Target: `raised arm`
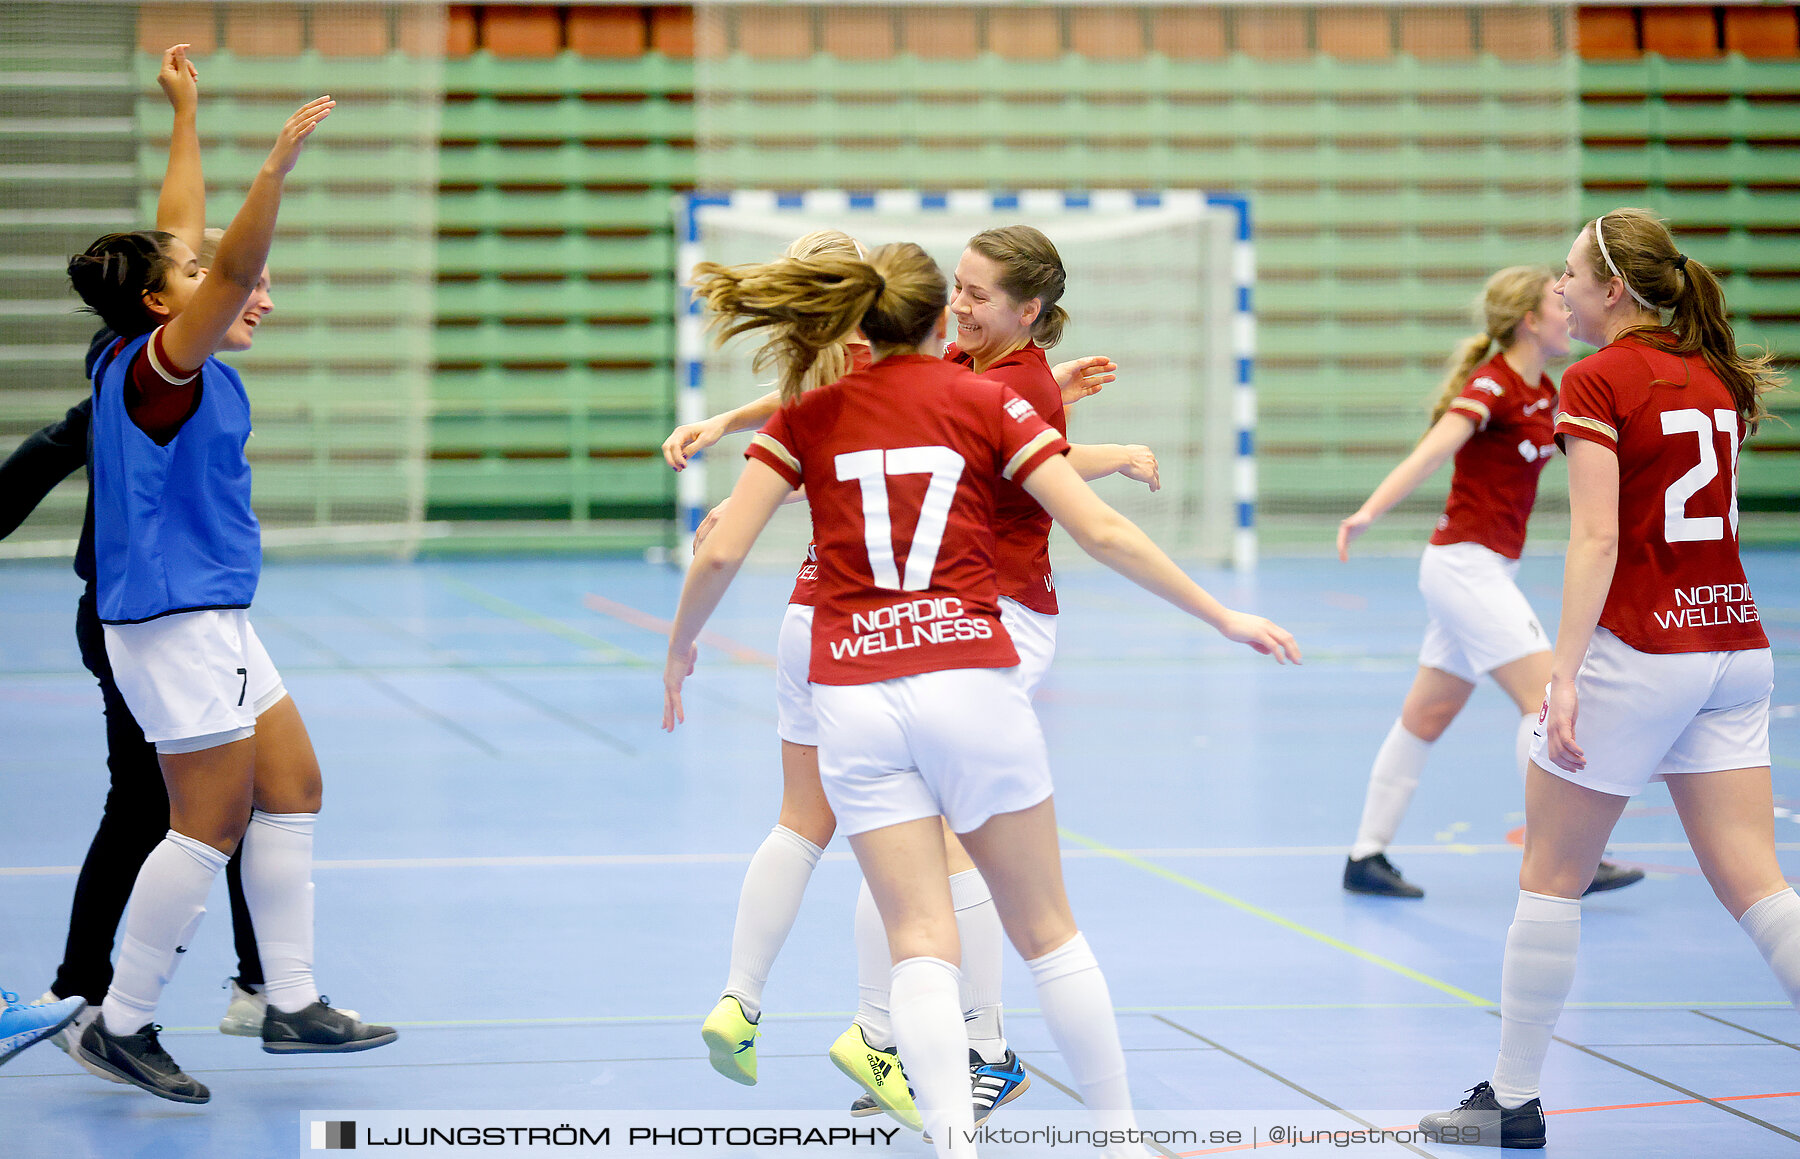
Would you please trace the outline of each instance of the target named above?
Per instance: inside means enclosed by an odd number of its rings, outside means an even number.
[[[1100,499],[1062,456],[1052,456],[1036,469],[1022,484],[1090,556],[1184,611],[1204,621],[1227,638],[1282,661],[1300,662],[1301,653],[1291,634],[1267,619],[1228,609],[1187,576],[1143,531]]]
[[[1578,707],[1575,678],[1584,659],[1612,583],[1618,555],[1619,463],[1613,449],[1587,439],[1566,438],[1571,527],[1565,566],[1561,613],[1553,657],[1546,728],[1547,756],[1555,764],[1572,772],[1585,766],[1585,756],[1574,740]]]
[[[284,182],[312,131],[330,112],[336,102],[322,96],[301,107],[288,119],[266,161],[252,182],[244,202],[225,233],[208,274],[185,309],[168,324],[163,333],[163,348],[178,369],[198,369],[217,349],[226,331],[239,318],[267,263]]]
[[[67,411],[63,418],[40,429],[26,438],[0,466],[0,540],[9,535],[19,526],[58,483],[86,464],[91,398],[85,398]]]
[[[178,44],[165,51],[157,79],[174,112],[167,167],[158,200],[156,228],[177,236],[196,253],[200,251],[205,224],[205,192],[197,127],[197,71],[187,57],[188,44]]]
[[[1065,407],[1098,392],[1116,379],[1117,364],[1105,356],[1086,356],[1055,365],[1052,369],[1052,374],[1059,388]]]
[[[682,683],[693,670],[699,633],[725,593],[754,542],[776,510],[794,489],[768,465],[752,459],[745,467],[715,527],[699,547],[689,569],[672,628],[665,668],[665,707],[662,724],[666,731],[685,720],[681,696]]]
[[[1136,444],[1072,444],[1067,457],[1070,464],[1085,482],[1113,474],[1117,474],[1146,484],[1153,493],[1160,489],[1159,467],[1155,455],[1147,446]]]
[[[1357,512],[1340,523],[1337,544],[1340,561],[1347,561],[1349,545],[1393,506],[1403,500],[1454,456],[1476,431],[1475,420],[1464,413],[1453,410],[1446,413],[1427,433],[1417,446],[1384,478]]]
[[[678,426],[664,442],[662,449],[666,462],[676,471],[683,470],[691,456],[713,445],[727,434],[760,428],[779,408],[779,393],[774,391],[732,410],[702,421]]]

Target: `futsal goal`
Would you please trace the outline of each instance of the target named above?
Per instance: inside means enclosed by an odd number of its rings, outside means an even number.
[[[1162,487],[1156,494],[1122,477],[1101,480],[1096,489],[1178,558],[1249,569],[1256,556],[1255,526],[1253,253],[1249,203],[1243,196],[1192,190],[1075,192],[1036,190],[1015,193],[811,190],[696,193],[677,198],[678,284],[703,260],[731,264],[770,260],[800,235],[825,227],[843,229],[868,246],[907,240],[923,246],[949,274],[969,237],[985,228],[1022,223],[1038,227],[1055,243],[1068,274],[1063,304],[1071,318],[1050,362],[1101,353],[1118,363],[1118,381],[1068,410],[1069,438],[1076,443],[1146,443],[1159,457]],[[677,285],[679,422],[693,422],[756,398],[772,387],[751,371],[754,333],[717,349],[705,331],[706,320],[684,285]],[[678,504],[684,543],[709,508],[728,494],[739,472],[744,439],[728,439],[691,464],[680,478]],[[779,565],[799,560],[811,528],[803,505],[780,511],[751,559]],[[1080,553],[1065,539],[1057,558],[1071,560]]]

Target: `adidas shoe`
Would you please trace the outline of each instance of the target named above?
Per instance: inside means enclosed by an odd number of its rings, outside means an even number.
[[[394,1042],[398,1036],[394,1027],[364,1024],[350,1011],[334,1009],[322,998],[299,1012],[285,1013],[271,1006],[267,1009],[260,1030],[264,1051],[270,1053],[345,1053],[372,1049]]]
[[[896,1051],[873,1048],[867,1043],[861,1025],[853,1023],[830,1048],[829,1057],[840,1070],[865,1090],[879,1108],[913,1131],[923,1130],[923,1122]],[[865,1114],[870,1112],[859,1112],[853,1105],[852,1114]]]
[[[745,1016],[740,999],[734,995],[724,995],[703,1023],[702,1036],[709,1052],[709,1060],[714,1070],[732,1081],[745,1085],[756,1085],[758,1076],[755,1040],[760,1033],[757,1023]]]
[[[210,1101],[209,1089],[183,1072],[168,1053],[162,1049],[157,1036],[160,1026],[145,1023],[135,1034],[115,1035],[108,1030],[102,1014],[85,1029],[77,1048],[78,1059],[86,1066],[102,1071],[162,1098],[181,1103],[200,1104]]]
[[[1030,1087],[1030,1079],[1016,1053],[1009,1048],[1000,1062],[991,1064],[984,1061],[978,1051],[970,1050],[970,1063],[974,1108],[974,1126],[981,1127],[994,1110],[1022,1095]]]
[[[1431,1139],[1440,1144],[1498,1147],[1513,1149],[1536,1149],[1545,1147],[1546,1137],[1545,1120],[1540,1100],[1535,1098],[1517,1108],[1504,1108],[1498,1102],[1490,1083],[1484,1081],[1468,1091],[1468,1096],[1454,1110],[1423,1116],[1418,1126]]]
[[[1423,898],[1424,890],[1404,880],[1399,870],[1390,863],[1384,853],[1379,852],[1361,859],[1348,859],[1343,874],[1343,887],[1346,891],[1371,895],[1401,898]]]
[[[0,1012],[0,1065],[31,1045],[60,1032],[77,1018],[86,1008],[85,999],[78,997],[58,1000],[53,994],[47,994],[44,1000],[29,1004],[23,1003],[17,994],[0,991],[5,1007]]]

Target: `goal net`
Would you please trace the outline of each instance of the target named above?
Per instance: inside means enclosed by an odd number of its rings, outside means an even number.
[[[1062,304],[1071,316],[1051,363],[1091,354],[1107,355],[1119,365],[1118,381],[1068,410],[1069,438],[1076,443],[1139,443],[1151,446],[1160,464],[1160,491],[1117,477],[1100,480],[1095,488],[1177,558],[1250,567],[1255,557],[1251,285],[1254,269],[1247,202],[1241,197],[1182,190],[1153,193],[1032,191],[1014,193],[885,191],[861,194],[818,190],[792,193],[763,191],[694,194],[680,199],[678,275],[682,282],[700,260],[732,264],[770,260],[795,238],[819,228],[841,228],[869,246],[909,240],[925,248],[949,274],[969,237],[985,229],[1019,222],[1040,228],[1056,245],[1068,275]],[[718,349],[705,331],[706,319],[682,288],[677,308],[683,378],[677,407],[683,423],[738,406],[771,389],[750,369],[757,342],[754,333]],[[730,491],[739,473],[744,437],[725,440],[683,472],[679,501],[686,534]],[[781,566],[800,559],[811,527],[804,505],[791,505],[779,512],[751,560]],[[1081,554],[1065,537],[1055,550],[1058,561],[1072,562]]]

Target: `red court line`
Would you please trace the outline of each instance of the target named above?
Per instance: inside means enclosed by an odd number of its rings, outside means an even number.
[[[666,638],[672,629],[672,621],[666,620],[625,604],[589,592],[583,598],[583,604],[589,609]],[[776,667],[776,659],[773,655],[712,632],[703,631],[698,638],[701,643],[725,652],[738,662],[755,664],[771,668]]]
[[[1550,1116],[1688,1105],[1704,1105],[1708,1100],[1694,1099],[1676,1100],[1597,1106],[1546,1111],[1546,1116]],[[1291,1142],[1284,1140],[1280,1142],[1267,1141],[1182,1153],[1178,1153],[1181,1159],[1271,1147],[1293,1147]],[[1712,1102],[1723,1102],[1800,1097],[1800,1091],[1713,1097]],[[1401,1127],[1378,1129],[1396,1132],[1415,1129],[1416,1123]],[[1370,1129],[1345,1127],[1343,1130]]]

